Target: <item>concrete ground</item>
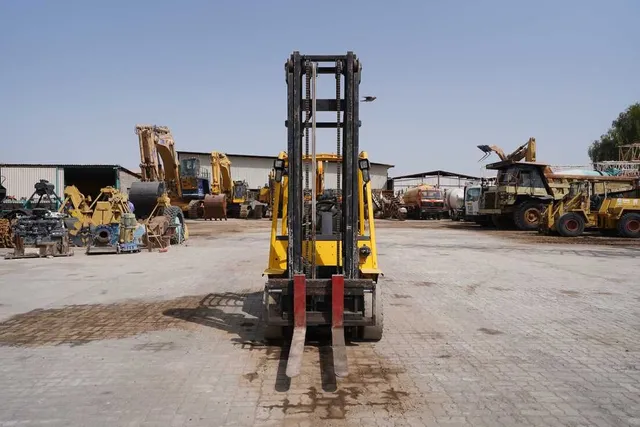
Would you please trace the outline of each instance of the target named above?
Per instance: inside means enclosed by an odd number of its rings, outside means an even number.
[[[308,342],[301,376],[288,382],[284,374],[287,348],[264,345],[259,319],[264,270],[268,248],[267,221],[191,222],[192,240],[165,253],[88,256],[79,251],[71,258],[16,260],[0,260],[0,425],[97,426],[401,426],[444,425],[495,426],[607,426],[640,425],[640,297],[637,275],[640,247],[531,242],[471,228],[378,221],[380,265],[384,272],[385,335],[379,343],[360,343],[347,347],[351,376],[335,383],[327,341]]]

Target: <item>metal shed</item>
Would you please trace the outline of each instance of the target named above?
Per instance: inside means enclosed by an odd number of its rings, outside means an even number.
[[[418,185],[425,184],[436,186],[444,189],[449,188],[460,188],[464,187],[465,183],[469,181],[478,181],[482,178],[463,174],[440,170],[434,170],[420,173],[398,176],[391,179],[393,188],[389,188],[397,191],[401,191]]]
[[[225,153],[231,162],[231,172],[233,180],[246,180],[250,189],[258,189],[268,183],[268,177],[270,172],[273,167],[275,156],[267,156]],[[388,164],[371,162],[371,176],[372,188],[377,189],[381,189],[385,188],[388,178],[388,170],[395,166]],[[196,157],[200,160],[201,168],[211,176],[210,153],[183,151],[177,151],[179,161],[188,158],[192,158]],[[327,164],[325,167],[325,188],[336,188],[337,177],[336,170],[337,164]]]
[[[119,165],[77,164],[0,164],[0,176],[3,181],[3,185],[7,188],[7,196],[12,196],[18,199],[30,197],[34,190],[34,184],[44,178],[54,185],[56,192],[61,198],[66,185],[75,185],[83,194],[95,197],[99,194],[101,187],[112,186],[126,193],[132,182],[140,180],[140,175]]]

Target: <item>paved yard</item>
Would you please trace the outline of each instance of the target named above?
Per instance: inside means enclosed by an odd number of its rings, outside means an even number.
[[[536,245],[469,230],[438,228],[385,228],[381,222],[378,241],[385,294],[385,335],[381,343],[352,345],[348,349],[351,375],[336,384],[329,361],[331,352],[323,338],[308,345],[301,376],[289,382],[284,375],[286,349],[264,345],[258,317],[268,241],[266,229],[194,237],[186,246],[173,248],[167,253],[88,257],[81,253],[66,259],[0,261],[0,425],[97,426],[238,426],[242,425],[371,426],[471,425],[475,426],[640,425],[640,284],[637,278],[640,250],[635,248],[576,245]]]

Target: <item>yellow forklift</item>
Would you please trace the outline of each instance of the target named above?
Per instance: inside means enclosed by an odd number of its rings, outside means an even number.
[[[268,265],[264,273],[268,278],[264,288],[263,317],[266,339],[281,339],[291,334],[291,343],[286,371],[288,377],[299,376],[307,328],[331,328],[334,370],[337,377],[348,376],[348,368],[345,337],[376,341],[382,338],[383,320],[381,289],[377,279],[382,274],[378,267],[369,163],[366,153],[359,151],[359,89],[361,65],[353,51],[343,55],[302,55],[296,50],[285,64],[288,93],[288,144],[286,153],[281,153],[275,161],[274,212],[282,204],[282,220],[273,214]],[[336,191],[317,193],[316,131],[320,128],[334,128],[337,133],[338,178]],[[336,82],[336,99],[316,99],[316,79],[319,74],[332,75]],[[316,112],[331,111],[336,113],[336,121],[316,122]],[[340,83],[344,83],[344,98],[341,99]]]
[[[543,234],[558,234],[564,237],[576,237],[582,235],[586,229],[596,229],[605,235],[615,235],[630,238],[640,238],[640,196],[637,181],[634,189],[621,192],[612,192],[609,188],[615,185],[613,176],[601,179],[588,179],[571,181],[569,192],[561,199],[550,202],[543,215],[539,231]]]

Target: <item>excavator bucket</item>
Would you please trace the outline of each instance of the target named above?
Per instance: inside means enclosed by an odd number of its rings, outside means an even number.
[[[206,220],[227,220],[227,203],[225,194],[219,194],[215,195],[206,195],[203,202],[204,208],[204,214],[203,218]]]

